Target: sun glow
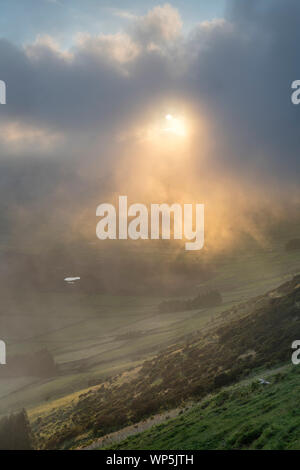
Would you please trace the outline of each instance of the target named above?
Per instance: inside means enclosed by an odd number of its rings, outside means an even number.
[[[134,141],[139,144],[146,144],[156,146],[162,150],[164,149],[169,151],[179,146],[180,148],[185,147],[190,144],[193,133],[193,129],[191,125],[191,119],[186,117],[184,114],[174,114],[161,112],[159,113],[154,113],[139,121],[129,130],[118,135],[118,141],[125,141],[127,140]]]
[[[187,135],[186,126],[184,119],[180,117],[175,117],[170,114],[165,115],[165,119],[167,122],[167,127],[163,128],[163,132],[179,136],[184,137]]]

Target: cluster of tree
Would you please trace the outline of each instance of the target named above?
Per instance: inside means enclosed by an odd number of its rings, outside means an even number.
[[[65,292],[71,289],[86,293],[103,293],[118,295],[172,295],[191,292],[199,282],[203,282],[213,278],[214,271],[210,264],[193,255],[192,260],[186,253],[178,258],[159,256],[148,256],[146,250],[145,255],[124,251],[121,244],[114,245],[114,248],[104,252],[99,256],[99,249],[77,241],[68,241],[67,245],[63,243],[53,245],[34,253],[24,253],[13,250],[1,251],[0,256],[0,264],[5,265],[6,269],[0,272],[0,283],[3,291],[18,289],[18,295],[26,295],[31,290],[42,292]],[[63,278],[74,275],[82,278],[76,285],[68,285]]]
[[[57,367],[55,363],[54,359],[52,355],[47,349],[44,349],[30,354],[18,355],[7,358],[7,364],[0,369],[0,378],[15,377],[29,376],[44,377],[51,377],[57,374]]]
[[[0,421],[0,450],[33,450],[33,442],[32,435],[28,418],[26,411],[23,409],[22,411],[3,418]]]
[[[160,313],[169,313],[188,310],[192,310],[200,308],[205,308],[214,307],[222,304],[222,297],[219,291],[215,290],[211,290],[211,291],[201,294],[192,299],[184,300],[170,300],[161,302],[158,307]]]
[[[297,239],[293,239],[287,242],[285,246],[286,251],[290,251],[299,250],[300,248],[300,240],[299,238]]]

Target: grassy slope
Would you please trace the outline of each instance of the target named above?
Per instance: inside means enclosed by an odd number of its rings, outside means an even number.
[[[226,388],[217,394],[206,398],[187,412],[176,418],[137,435],[132,436],[121,442],[110,447],[110,449],[138,449],[162,450],[235,449],[300,449],[300,425],[299,392],[300,366],[289,366],[287,370],[269,377],[270,385],[261,385],[256,381],[246,385]]]
[[[192,335],[180,345],[176,343],[151,360],[144,362],[142,367],[130,373],[127,377],[120,375],[93,390],[87,390],[78,397],[70,396],[65,404],[54,403],[30,412],[30,419],[40,447],[61,448],[79,445],[81,440],[87,444],[98,437],[121,428],[131,423],[136,423],[164,409],[172,408],[193,397],[203,397],[224,385],[233,383],[259,367],[265,368],[290,360],[292,341],[299,336],[300,328],[299,306],[300,292],[300,275],[275,290],[231,309],[214,321],[209,328],[204,328]]]
[[[17,312],[11,312],[13,303],[9,302],[3,306],[3,312],[0,318],[1,335],[8,339],[8,349],[11,354],[47,347],[52,353],[62,369],[62,374],[50,380],[41,380],[33,378],[23,381],[18,379],[2,380],[0,384],[0,414],[17,408],[38,406],[44,403],[48,407],[48,402],[72,393],[113,376],[150,358],[170,344],[176,343],[184,335],[205,327],[212,317],[244,300],[263,293],[281,283],[300,270],[300,252],[287,253],[284,249],[286,234],[269,250],[256,249],[243,253],[233,258],[223,257],[216,261],[216,276],[214,280],[201,285],[220,289],[225,303],[220,307],[203,311],[200,316],[197,311],[158,315],[157,308],[161,298],[79,294],[74,290],[64,293],[40,293],[22,302],[22,317],[25,311],[27,332],[17,330],[19,323]],[[129,333],[135,335],[131,337],[123,336]],[[26,336],[21,340],[20,335]]]

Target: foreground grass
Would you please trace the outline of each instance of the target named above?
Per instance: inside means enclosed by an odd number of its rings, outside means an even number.
[[[269,378],[270,385],[262,385],[255,381],[247,385],[231,387],[223,390],[219,393],[203,400],[189,411],[183,413],[178,417],[165,423],[153,427],[149,430],[129,438],[108,448],[117,450],[134,449],[165,450],[232,449],[300,449],[300,413],[299,404],[300,366],[289,366],[285,372],[278,373]]]

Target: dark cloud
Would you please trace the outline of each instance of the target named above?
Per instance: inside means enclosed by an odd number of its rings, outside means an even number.
[[[212,32],[203,32],[203,26],[193,36],[193,48],[199,47],[199,53],[191,68],[193,95],[198,92],[212,112],[216,128],[216,138],[220,144],[219,155],[225,154],[228,165],[237,165],[239,169],[251,167],[259,175],[260,171],[276,174],[284,178],[295,176],[299,170],[299,160],[298,156],[300,141],[299,124],[300,110],[291,104],[291,83],[300,73],[300,56],[298,46],[300,35],[300,4],[296,0],[260,2],[256,0],[252,2],[242,1],[233,1],[229,3],[227,20],[229,24],[217,27]]]
[[[1,79],[6,80],[8,104],[0,110],[2,196],[9,194],[9,201],[13,200],[13,192],[6,188],[19,180],[15,203],[31,203],[34,196],[39,203],[63,205],[64,200],[77,200],[84,204],[108,170],[111,174],[127,143],[117,137],[163,103],[176,99],[193,107],[194,114],[208,121],[212,132],[211,166],[217,171],[235,172],[241,180],[265,181],[271,178],[285,186],[298,183],[300,134],[299,129],[299,108],[291,104],[291,81],[300,78],[300,57],[298,45],[300,40],[300,5],[298,0],[285,0],[259,1],[233,0],[228,2],[227,12],[223,19],[200,24],[187,36],[182,36],[179,13],[169,5],[156,8],[144,17],[134,18],[127,31],[113,35],[80,35],[70,50],[64,51],[49,37],[39,37],[36,42],[23,48],[16,46],[4,39],[0,40]],[[196,161],[203,142],[196,138],[194,144]],[[38,158],[38,167],[46,169],[37,173],[24,170],[35,167]]]
[[[180,38],[180,16],[170,5],[158,7],[144,17],[135,20],[129,34],[93,37],[85,36],[68,52],[63,52],[49,40],[40,39],[25,50],[16,47],[5,40],[0,40],[1,73],[8,86],[8,104],[0,119],[15,119],[65,133],[74,138],[73,132],[84,134],[97,129],[104,134],[115,132],[144,108],[167,94],[178,94],[200,104],[204,103],[214,123],[218,139],[228,161],[241,166],[253,159],[260,169],[273,165],[273,171],[287,171],[298,164],[297,154],[300,136],[298,130],[299,110],[290,104],[290,83],[299,77],[299,67],[300,5],[297,0],[259,2],[229,1],[226,21],[202,24],[186,39]],[[159,45],[151,49],[148,44]]]

